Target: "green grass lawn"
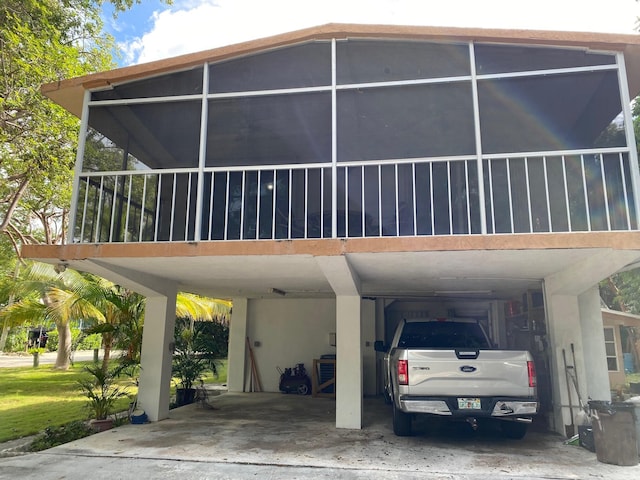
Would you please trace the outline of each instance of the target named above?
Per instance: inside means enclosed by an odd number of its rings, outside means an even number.
[[[51,426],[59,426],[74,420],[89,419],[90,413],[86,406],[86,399],[79,389],[77,381],[87,375],[83,370],[84,362],[77,362],[67,371],[57,371],[48,365],[38,367],[0,368],[0,442],[9,440],[37,433]],[[127,411],[130,400],[127,396],[118,400],[117,411]],[[135,395],[137,389],[128,378],[123,378],[122,385],[128,386],[128,393]]]
[[[38,367],[0,368],[0,442],[38,433],[48,427],[62,425],[75,420],[84,420],[90,418],[90,412],[86,406],[86,399],[78,387],[77,380],[87,375],[83,370],[84,362],[77,362],[67,371],[56,371],[50,364]],[[220,363],[218,378],[210,374],[204,378],[205,383],[226,383],[227,376],[226,361]],[[123,377],[120,384],[127,387],[128,393],[132,396],[138,392],[130,379]],[[127,397],[122,397],[117,404],[117,411],[126,411],[131,400]],[[172,393],[176,387],[172,383]]]

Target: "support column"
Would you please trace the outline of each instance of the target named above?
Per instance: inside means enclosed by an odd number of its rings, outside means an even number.
[[[170,393],[174,333],[176,309],[176,301],[177,289],[175,285],[165,286],[166,295],[149,296],[146,300],[141,357],[141,370],[138,397],[139,406],[143,409],[151,421],[156,421],[168,418],[169,413]]]
[[[376,385],[377,370],[376,365],[376,353],[374,349],[374,342],[376,339],[376,323],[375,300],[361,300],[361,313],[363,360],[363,392],[365,396],[373,396],[377,394]]]
[[[550,428],[562,435],[568,436],[572,433],[565,427],[572,425],[572,414],[574,418],[578,411],[578,405],[577,396],[570,382],[567,382],[564,359],[566,357],[568,364],[572,365],[570,345],[573,343],[578,350],[582,352],[582,341],[580,319],[580,313],[577,296],[572,295],[546,294],[546,304],[550,345],[550,369],[553,404],[554,405]]]
[[[246,343],[248,320],[248,298],[233,298],[233,304],[232,315],[230,323],[228,354],[228,365],[227,384],[229,392],[243,392],[245,383],[246,361]]]
[[[580,313],[580,320],[582,335],[582,352],[576,350],[576,358],[585,360],[581,369],[579,364],[576,368],[578,369],[580,393],[584,402],[588,399],[610,401],[611,395],[609,380],[601,305],[600,300],[599,287],[595,287],[578,296],[578,301]]]
[[[360,296],[345,296],[336,296],[337,356],[336,385],[336,428],[360,429],[362,425],[363,369],[362,365],[361,316],[361,301]]]

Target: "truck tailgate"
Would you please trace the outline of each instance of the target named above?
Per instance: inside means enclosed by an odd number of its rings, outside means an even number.
[[[408,362],[409,385],[403,388],[405,394],[432,396],[486,396],[525,397],[535,395],[535,389],[529,386],[529,378],[527,363],[531,358],[528,352],[500,350],[480,350],[477,359],[458,359],[455,350],[405,350]]]

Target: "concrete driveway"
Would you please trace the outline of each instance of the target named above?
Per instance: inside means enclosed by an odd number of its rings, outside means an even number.
[[[226,393],[210,399],[211,408],[194,405],[172,410],[168,420],[141,425],[127,425],[39,453],[0,460],[0,479],[87,479],[140,478],[174,478],[185,475],[191,478],[330,478],[353,479],[369,478],[488,479],[575,479],[598,478],[610,480],[640,478],[640,466],[623,467],[599,463],[594,454],[582,448],[563,444],[563,437],[533,430],[522,441],[506,440],[496,430],[489,428],[473,433],[466,426],[443,423],[418,423],[418,433],[412,437],[397,438],[391,430],[390,409],[380,398],[364,399],[364,428],[360,430],[339,430],[334,427],[335,402],[331,399],[269,393]]]

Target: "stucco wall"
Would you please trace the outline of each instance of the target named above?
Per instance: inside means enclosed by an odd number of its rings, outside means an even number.
[[[288,299],[254,299],[249,301],[247,334],[251,344],[264,391],[271,392],[279,392],[279,374],[276,367],[285,368],[294,366],[298,363],[304,363],[310,377],[314,359],[324,354],[335,354],[337,349],[329,344],[329,332],[336,332],[336,305],[334,299]],[[254,346],[254,342],[261,342],[259,347]]]

